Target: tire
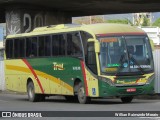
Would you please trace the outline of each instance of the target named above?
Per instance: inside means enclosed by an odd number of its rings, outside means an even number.
[[[82,85],[82,83],[79,83],[78,88],[77,95],[79,103],[84,104],[89,103],[90,102],[90,98],[86,96],[84,88]]]
[[[39,101],[45,101],[45,97],[47,97],[43,94],[39,94]]]
[[[70,102],[78,102],[78,100],[77,96],[65,96],[65,99]]]
[[[133,99],[133,97],[122,97],[121,100],[123,103],[131,103],[131,102]]]
[[[27,90],[28,96],[29,101],[34,102],[36,102],[40,100],[40,95],[36,94],[35,93],[34,85],[33,82],[29,82],[27,86]]]

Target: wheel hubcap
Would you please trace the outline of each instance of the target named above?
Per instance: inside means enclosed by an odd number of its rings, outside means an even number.
[[[84,92],[84,88],[80,88],[79,91],[79,97],[80,99],[84,99],[85,95]]]
[[[29,97],[32,98],[33,98],[33,88],[30,88],[29,91]]]

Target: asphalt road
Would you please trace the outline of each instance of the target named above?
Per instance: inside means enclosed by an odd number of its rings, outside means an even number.
[[[23,95],[11,93],[0,93],[0,111],[160,111],[160,100],[149,100],[135,99],[131,102],[133,103],[126,104],[122,103],[120,99],[101,99],[91,100],[93,101],[89,104],[82,104],[70,102],[68,102],[62,97],[51,97],[46,99],[46,101],[42,102],[34,102],[36,103],[29,102],[26,95]],[[44,119],[49,120],[57,119],[60,120],[81,120],[85,118],[85,120],[111,120],[140,120],[160,120],[160,117],[149,117],[151,118],[145,117],[75,117],[58,117],[50,118],[52,117],[47,117]],[[22,118],[27,120],[30,119],[34,119],[43,120],[44,118]],[[15,119],[16,120],[18,118],[2,118],[5,120],[11,119]]]

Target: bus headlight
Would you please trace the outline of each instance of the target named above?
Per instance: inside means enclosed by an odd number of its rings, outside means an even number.
[[[154,73],[153,75],[149,77],[146,83],[146,84],[150,84],[155,77]]]
[[[114,84],[111,79],[110,79],[103,77],[99,76],[98,79],[110,85],[110,86],[114,86]]]

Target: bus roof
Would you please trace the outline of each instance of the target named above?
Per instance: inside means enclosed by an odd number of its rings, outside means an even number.
[[[76,31],[87,31],[91,33],[96,35],[98,34],[102,34],[119,33],[141,33],[145,34],[145,32],[141,29],[133,26],[122,24],[105,23],[99,23],[97,24],[84,25],[68,24],[64,24],[49,26],[35,28],[32,32],[28,33],[17,34],[13,35],[8,35],[7,38],[19,37],[30,36],[46,34],[55,33],[67,32]]]

